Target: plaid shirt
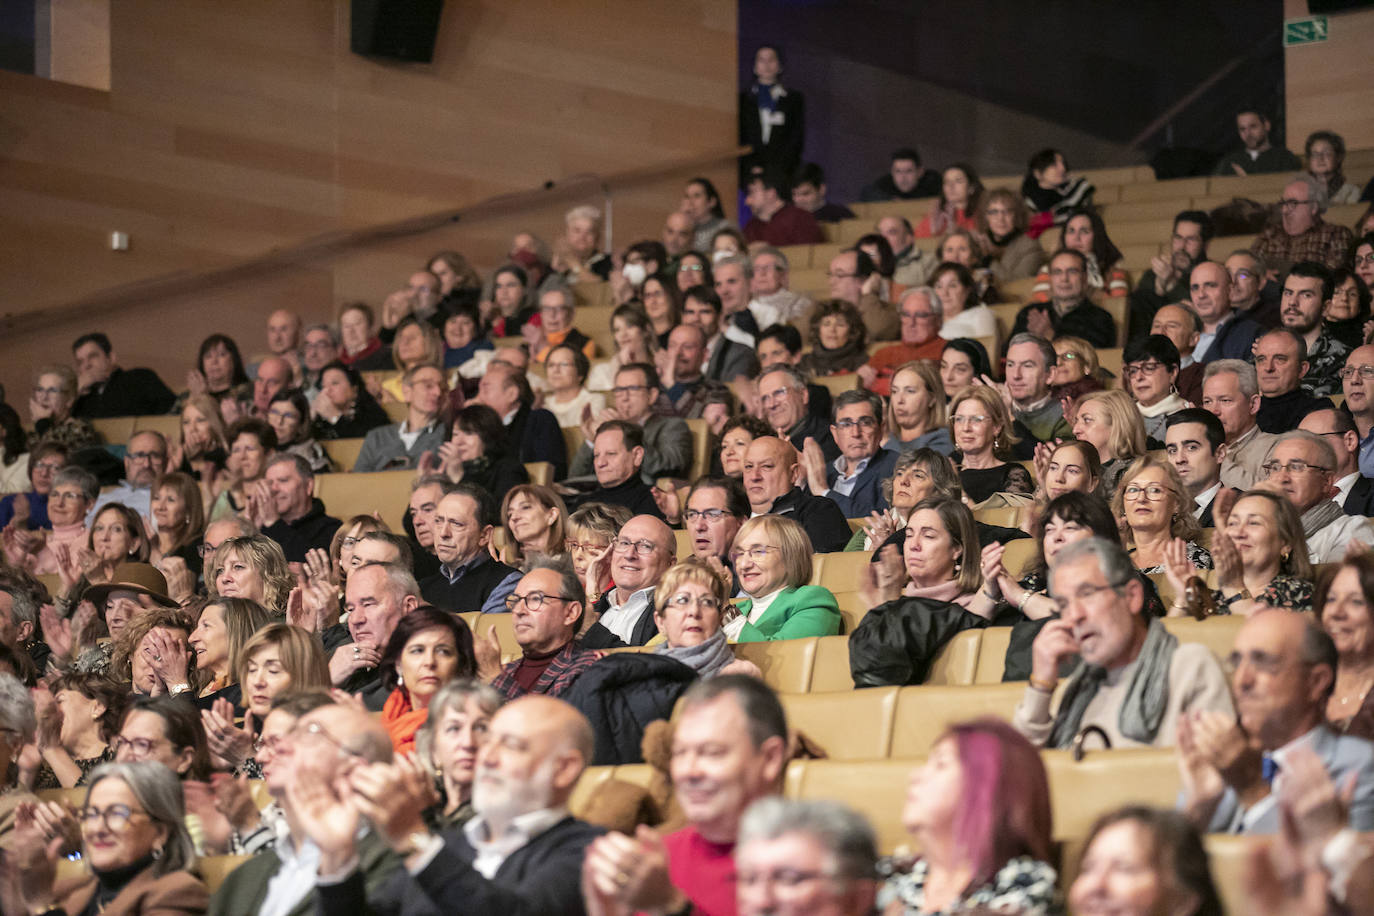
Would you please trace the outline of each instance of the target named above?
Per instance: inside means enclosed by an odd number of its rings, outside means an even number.
[[[1318,262],[1333,270],[1345,264],[1353,238],[1351,231],[1347,227],[1324,223],[1318,215],[1314,225],[1306,232],[1298,236],[1289,236],[1280,224],[1270,226],[1263,231],[1251,248],[1272,267],[1308,260]]]
[[[552,661],[536,682],[532,691],[527,691],[516,681],[515,673],[523,661],[518,659],[505,665],[490,685],[508,699],[515,699],[527,693],[541,694],[556,697],[561,696],[586,669],[604,656],[603,651],[583,650],[575,640],[566,645]]]

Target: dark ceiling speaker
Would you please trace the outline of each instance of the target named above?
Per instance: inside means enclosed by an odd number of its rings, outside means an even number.
[[[414,62],[431,62],[444,0],[351,0],[351,29],[350,50],[356,54]]]

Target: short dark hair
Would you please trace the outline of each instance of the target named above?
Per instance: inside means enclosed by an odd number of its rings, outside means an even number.
[[[1063,154],[1055,148],[1044,148],[1032,155],[1028,161],[1028,172],[1032,174],[1043,171],[1053,165],[1057,159]]]
[[[1209,410],[1197,407],[1189,407],[1178,411],[1169,416],[1166,421],[1166,430],[1181,425],[1194,423],[1201,424],[1205,427],[1207,440],[1213,455],[1226,440],[1225,430],[1219,418]]]
[[[617,370],[616,375],[628,371],[640,371],[644,377],[646,386],[656,390],[662,390],[662,384],[655,366],[646,362],[636,362],[623,365]]]
[[[414,555],[406,536],[379,529],[365,532],[358,538],[359,542],[367,540],[385,543],[398,551],[398,559],[397,564],[409,569],[413,569],[414,563]],[[457,485],[450,482],[451,486],[456,487]]]
[[[700,186],[709,197],[715,199],[715,203],[711,207],[711,214],[717,218],[722,218],[725,216],[720,195],[715,186],[708,178],[697,176],[688,180],[687,186],[696,185]]]
[[[626,256],[633,253],[639,255],[642,259],[655,261],[659,266],[660,270],[667,264],[668,256],[665,246],[659,240],[641,240],[630,245],[626,250]]]
[[[826,181],[824,170],[820,165],[810,162],[800,164],[792,179],[792,188],[804,184],[810,184],[819,189]]]
[[[860,279],[866,279],[872,275],[877,269],[877,265],[871,257],[864,251],[856,247],[847,248],[841,253],[850,252],[856,255],[855,268],[856,276]]]
[[[1205,246],[1214,236],[1215,228],[1211,217],[1207,212],[1199,210],[1185,210],[1176,215],[1173,222],[1173,228],[1176,229],[1179,223],[1185,221],[1194,223],[1199,226],[1201,237]]]
[[[790,185],[775,169],[766,168],[750,175],[748,179],[748,185],[758,183],[765,189],[774,191],[785,200],[790,199]]]
[[[712,289],[702,284],[698,284],[687,289],[683,294],[684,299],[691,299],[710,307],[719,315],[723,313],[723,304],[718,294]]]
[[[1235,110],[1234,116],[1237,118],[1245,113],[1254,114],[1262,120],[1272,123],[1272,118],[1262,106],[1256,105],[1242,105]]]
[[[897,149],[891,153],[890,160],[893,163],[900,161],[907,160],[912,161],[919,168],[922,164],[922,160],[917,150],[913,147],[903,147]]]
[[[110,355],[112,351],[112,345],[107,335],[101,332],[92,332],[81,335],[77,338],[72,345],[72,351],[74,352],[89,343],[94,343],[103,351],[106,356]]]
[[[206,736],[199,711],[189,698],[181,695],[174,696],[166,694],[157,696],[135,696],[126,709],[121,724],[134,712],[139,711],[155,714],[163,720],[166,738],[175,750],[180,751],[190,747],[193,751],[191,766],[183,778],[195,780],[207,780],[211,771],[211,765]]]
[[[865,390],[852,389],[843,392],[834,399],[832,406],[831,423],[836,422],[840,409],[857,404],[868,404],[872,410],[875,419],[881,425],[884,416],[882,398],[876,394]]]
[[[614,419],[602,423],[596,430],[596,438],[606,432],[619,430],[622,434],[626,451],[636,448],[644,448],[644,436],[643,429],[639,425],[626,420]]]
[[[247,434],[256,437],[266,451],[274,451],[278,445],[276,434],[272,427],[263,419],[256,417],[242,417],[231,425],[226,434],[226,444],[232,449],[233,443],[240,435]]]
[[[497,510],[493,497],[487,489],[469,482],[460,482],[444,496],[458,494],[463,495],[473,500],[476,505],[476,518],[479,529],[495,525],[497,521]]]
[[[740,480],[736,478],[725,476],[714,476],[710,477],[702,477],[692,484],[687,497],[683,502],[684,510],[692,495],[700,490],[717,489],[724,491],[726,495],[726,511],[736,518],[747,519],[751,516],[752,510],[746,493]]]
[[[1172,369],[1178,369],[1181,363],[1181,358],[1176,346],[1165,334],[1151,334],[1146,336],[1135,338],[1128,342],[1123,352],[1123,365],[1147,359],[1152,357]]]
[[[767,339],[776,339],[790,354],[795,355],[801,352],[803,345],[801,333],[796,327],[786,324],[773,324],[761,331],[756,339],[756,350],[759,343]]]
[[[711,702],[726,694],[731,695],[739,705],[747,718],[750,737],[756,749],[771,738],[777,737],[787,742],[788,730],[785,712],[775,692],[760,679],[746,675],[729,674],[698,681],[683,694],[681,701],[682,711]]]
[[[1295,262],[1284,279],[1285,285],[1287,278],[1293,276],[1310,279],[1318,279],[1322,281],[1322,302],[1329,301],[1332,297],[1334,286],[1332,275],[1332,271],[1320,262],[1309,260]]]
[[[308,460],[294,452],[280,452],[268,459],[267,468],[280,464],[287,463],[292,464],[298,475],[304,480],[314,480],[315,474]]]
[[[494,459],[507,455],[510,451],[508,435],[499,415],[487,405],[470,402],[455,414],[453,422],[454,427],[466,433],[476,435],[482,440],[484,454]],[[568,347],[586,362],[586,357],[574,348]]]

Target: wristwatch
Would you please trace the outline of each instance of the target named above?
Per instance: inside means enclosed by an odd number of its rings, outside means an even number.
[[[171,696],[177,696],[183,693],[188,692],[191,688],[189,684],[182,682],[184,683],[171,684],[167,685],[168,694]]]
[[[1243,587],[1239,592],[1232,596],[1228,597],[1224,597],[1222,603],[1228,606],[1242,600],[1251,600],[1253,597],[1248,588]]]

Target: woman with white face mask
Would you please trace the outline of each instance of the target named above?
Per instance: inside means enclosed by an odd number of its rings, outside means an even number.
[[[617,268],[611,272],[609,280],[614,304],[621,304],[642,298],[641,290],[646,279],[659,273],[668,261],[667,253],[662,243],[654,240],[645,240],[631,244],[617,260]]]

